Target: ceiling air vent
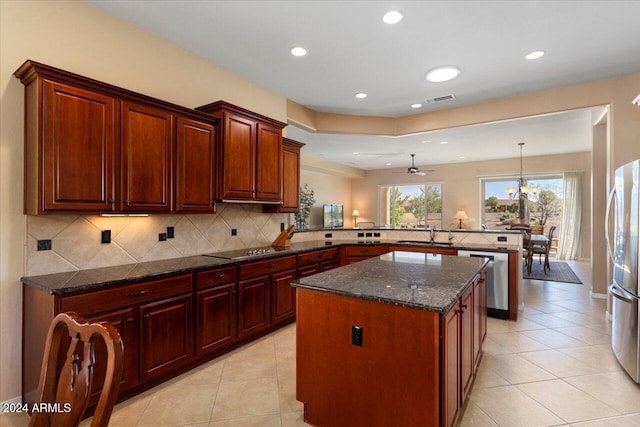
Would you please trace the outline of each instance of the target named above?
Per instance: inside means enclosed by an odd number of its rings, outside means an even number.
[[[426,100],[426,102],[430,103],[435,102],[439,102],[443,101],[454,100],[455,99],[455,95],[451,94],[447,95],[441,96],[440,97],[436,97],[429,99]]]

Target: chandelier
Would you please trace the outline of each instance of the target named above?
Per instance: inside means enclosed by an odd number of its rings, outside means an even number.
[[[539,190],[539,186],[535,185],[529,188],[526,181],[523,177],[523,173],[522,169],[523,162],[522,149],[525,144],[524,142],[517,143],[520,147],[520,176],[518,181],[518,185],[517,189],[511,186],[507,188],[507,192],[512,199],[519,198],[521,199],[534,198],[537,194]]]

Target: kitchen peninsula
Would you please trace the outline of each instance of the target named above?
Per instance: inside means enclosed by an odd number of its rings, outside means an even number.
[[[486,297],[485,274],[488,260],[484,259],[406,252],[391,252],[365,261],[300,279],[292,284],[297,288],[297,327],[296,398],[305,404],[305,421],[318,426],[393,425],[450,426],[455,423],[472,382],[486,331]]]

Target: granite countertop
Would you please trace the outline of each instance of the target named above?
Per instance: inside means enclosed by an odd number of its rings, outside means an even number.
[[[453,305],[473,279],[488,263],[487,259],[416,253],[396,251],[343,267],[299,279],[293,282],[291,286],[312,290],[396,305],[444,313]]]
[[[488,251],[507,252],[518,251],[517,247],[513,246],[479,245],[474,244],[454,245],[433,245],[426,243],[399,243],[395,240],[363,240],[361,241],[346,240],[314,241],[293,243],[287,249],[248,258],[232,259],[217,258],[216,256],[224,256],[225,252],[215,253],[210,256],[199,255],[148,262],[92,269],[33,276],[22,277],[21,281],[26,284],[37,288],[52,295],[68,295],[91,290],[97,290],[130,284],[145,280],[149,280],[181,274],[186,274],[204,270],[290,255],[295,255],[327,248],[358,244],[388,244],[414,246],[419,245],[438,248],[443,247],[450,247],[458,249],[480,249]]]

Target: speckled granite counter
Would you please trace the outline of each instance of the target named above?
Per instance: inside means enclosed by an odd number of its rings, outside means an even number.
[[[217,267],[235,265],[241,263],[309,252],[326,248],[347,245],[391,244],[395,245],[437,247],[451,247],[457,249],[480,249],[499,252],[509,252],[518,251],[516,246],[480,245],[471,244],[454,246],[414,242],[410,243],[402,243],[392,240],[364,240],[360,241],[346,240],[320,240],[294,243],[284,250],[249,258],[235,259],[219,258],[215,256],[224,256],[225,252],[204,256],[200,255],[134,264],[58,273],[36,276],[29,276],[21,278],[22,282],[53,295],[63,295],[108,288],[166,276],[195,272]]]
[[[393,252],[337,269],[302,278],[291,284],[296,287],[396,305],[444,313],[454,304],[473,279],[488,263],[486,259],[404,252]]]

